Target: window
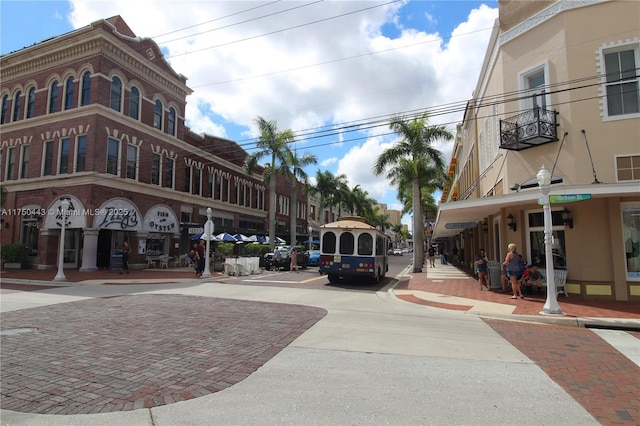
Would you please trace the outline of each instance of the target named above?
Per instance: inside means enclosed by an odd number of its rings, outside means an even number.
[[[640,205],[637,204],[633,205],[630,204],[622,206],[622,211],[623,237],[626,260],[627,280],[640,281]]]
[[[118,175],[119,153],[119,141],[112,138],[108,138],[107,151],[107,158],[106,173],[112,174],[114,175]]]
[[[45,141],[43,149],[43,169],[42,176],[48,176],[52,175],[53,167],[53,141]]]
[[[50,88],[49,97],[49,113],[57,112],[58,108],[58,100],[59,92],[58,83],[59,82],[55,81],[51,84]]]
[[[28,145],[24,145],[22,146],[21,155],[20,174],[20,178],[23,179],[28,177],[28,168],[30,153],[30,146]]]
[[[87,139],[86,135],[81,135],[77,137],[76,144],[76,165],[75,172],[82,172],[86,170],[86,159]]]
[[[64,109],[67,110],[73,108],[74,100],[74,79],[73,77],[69,77],[66,81],[65,88],[65,92]]]
[[[637,69],[636,50],[631,49],[616,51],[604,53],[604,59],[606,78],[607,110],[609,116],[632,114],[640,112],[639,80]]]
[[[127,155],[126,174],[126,178],[133,179],[137,179],[137,164],[138,148],[133,145],[127,145]]]
[[[160,173],[161,159],[161,155],[157,154],[152,154],[151,171],[151,183],[155,185],[159,185],[160,183]]]
[[[88,71],[84,73],[82,78],[81,99],[80,105],[83,106],[88,105],[90,102],[91,80],[91,75]]]
[[[546,263],[544,237],[544,213],[536,211],[528,214],[529,240],[531,257],[530,262],[539,268],[546,268]],[[551,212],[552,214],[552,227],[553,243],[552,252],[554,267],[556,269],[567,269],[566,261],[565,238],[564,223],[562,219],[562,210],[555,210]],[[527,261],[527,259],[522,260]]]
[[[167,132],[172,136],[176,136],[176,112],[175,108],[171,107],[172,108],[169,108]]]
[[[18,91],[14,97],[13,114],[13,120],[14,122],[20,120],[21,116],[22,100],[22,96],[20,91]]]
[[[335,233],[331,232],[325,232],[322,237],[322,253],[331,254],[335,254],[336,250],[336,237]]]
[[[194,184],[195,188],[194,189],[194,193],[197,195],[202,195],[201,186],[201,182],[202,170],[197,168],[194,171],[194,180],[195,180]]]
[[[28,246],[31,256],[37,256],[38,248],[39,224],[41,218],[38,214],[21,215],[21,231],[20,242]],[[25,206],[25,211],[30,212],[39,210],[39,206]]]
[[[5,95],[2,97],[2,101],[0,113],[0,124],[5,124],[7,121],[8,110],[8,106],[9,100],[8,95]]]
[[[640,156],[628,156],[624,157],[616,157],[616,163],[617,181],[623,181],[640,180]]]
[[[154,109],[154,114],[153,127],[157,129],[162,129],[162,124],[163,106],[162,102],[160,100],[156,100],[155,102]]]
[[[528,110],[535,109],[536,115],[538,112],[537,108],[547,109],[547,106],[549,102],[548,95],[546,92],[546,87],[548,84],[547,77],[547,64],[543,64],[535,67],[520,74],[520,85],[524,92],[525,98],[522,105],[523,110]]]
[[[340,254],[346,255],[350,255],[354,254],[355,242],[354,235],[350,232],[344,232],[340,235],[339,246],[339,250]]]
[[[359,234],[358,241],[358,255],[369,256],[373,254],[373,236],[367,233]]]
[[[26,113],[26,118],[31,118],[34,116],[35,100],[35,89],[33,86],[28,92],[27,100]]]
[[[129,117],[138,120],[139,118],[140,94],[138,88],[134,86],[130,90],[129,109]]]
[[[173,159],[167,158],[165,159],[164,168],[164,187],[170,188],[174,188],[173,187],[174,167],[175,163]]]
[[[58,174],[62,174],[70,172],[68,166],[69,162],[70,150],[70,138],[64,138],[60,140],[59,160],[58,167]]]
[[[5,175],[5,180],[15,180],[16,160],[16,153],[17,147],[10,147],[7,151],[7,161]]]
[[[215,178],[213,174],[214,173],[209,172],[208,175],[208,182],[207,180],[208,186],[208,196],[212,198],[214,198],[214,190],[215,192],[214,185]]]
[[[186,166],[185,169],[185,177],[184,188],[184,192],[190,193],[191,191],[191,175],[192,167],[190,166]]]
[[[110,108],[116,111],[120,112],[121,110],[122,86],[122,81],[116,76],[114,76],[111,81],[110,96]]]

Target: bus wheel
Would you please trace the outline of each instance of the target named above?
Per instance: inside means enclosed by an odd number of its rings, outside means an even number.
[[[339,281],[339,276],[335,274],[330,274],[332,273],[328,274],[328,279],[330,283],[335,283]]]

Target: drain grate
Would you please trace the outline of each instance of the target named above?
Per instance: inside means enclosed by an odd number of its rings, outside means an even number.
[[[22,328],[6,329],[0,331],[0,335],[5,335],[9,336],[12,335],[17,335],[29,333],[37,331],[38,329],[34,327],[26,327]]]

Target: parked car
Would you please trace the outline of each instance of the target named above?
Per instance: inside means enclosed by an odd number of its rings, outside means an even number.
[[[309,254],[303,247],[297,246],[294,247],[290,246],[277,246],[273,252],[267,253],[264,256],[265,269],[269,270],[274,269],[279,269],[290,270],[291,260],[290,262],[291,251],[295,248],[297,255],[297,265],[303,269],[306,269],[309,262]],[[280,261],[277,263],[275,253],[279,251],[280,257]]]
[[[401,249],[397,248],[393,250],[393,255],[396,256],[401,256],[403,255],[403,251]]]
[[[308,264],[312,266],[319,266],[320,260],[320,250],[311,250],[307,253],[309,253],[309,260]]]

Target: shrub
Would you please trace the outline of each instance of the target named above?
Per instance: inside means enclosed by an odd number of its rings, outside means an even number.
[[[235,245],[234,243],[224,242],[218,242],[215,250],[217,255],[225,256],[229,256],[233,254]]]
[[[14,243],[5,245],[0,248],[0,256],[5,262],[12,263],[17,263],[25,261],[28,257],[30,250],[28,246],[24,244],[18,243]]]
[[[244,248],[244,252],[246,255],[253,256],[262,257],[267,253],[271,251],[271,249],[269,245],[257,244],[246,244]]]

